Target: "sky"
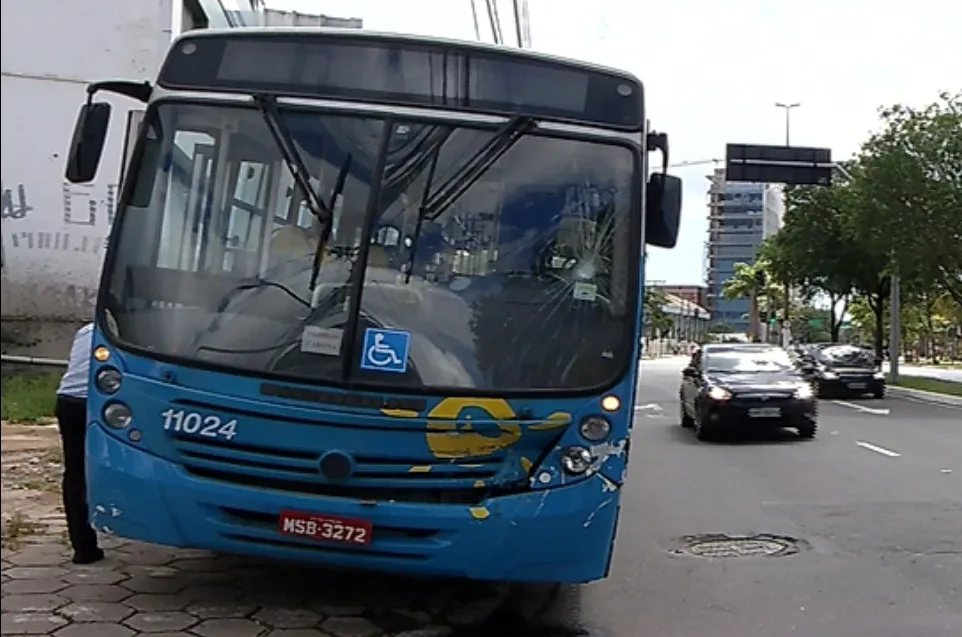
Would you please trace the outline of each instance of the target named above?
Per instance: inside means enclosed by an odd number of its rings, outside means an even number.
[[[801,103],[791,114],[791,144],[832,148],[835,160],[849,158],[878,126],[878,107],[898,103],[922,106],[935,100],[940,91],[962,89],[962,3],[949,0],[750,0],[653,2],[630,0],[529,0],[533,50],[585,60],[630,71],[645,83],[648,115],[655,129],[669,134],[672,163],[723,159],[726,143],[784,144],[785,115],[774,103]],[[470,0],[266,0],[270,8],[364,19],[364,28],[475,40]],[[710,163],[671,170],[685,180],[684,204],[679,244],[672,250],[651,248],[646,279],[676,284],[703,284],[704,244],[707,238],[707,176],[714,166]],[[499,0],[502,29],[507,41],[513,32],[511,2]],[[490,31],[482,31],[482,38],[491,42]]]

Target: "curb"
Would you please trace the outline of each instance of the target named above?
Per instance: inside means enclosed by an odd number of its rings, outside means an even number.
[[[888,384],[886,388],[887,394],[898,397],[912,399],[921,402],[953,407],[962,407],[962,397],[949,395],[926,391],[895,386]]]

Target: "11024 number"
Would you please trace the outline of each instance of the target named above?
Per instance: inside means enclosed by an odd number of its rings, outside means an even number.
[[[182,410],[168,409],[161,413],[163,420],[163,430],[211,438],[231,440],[236,436],[237,419],[225,420],[216,415],[204,414]]]

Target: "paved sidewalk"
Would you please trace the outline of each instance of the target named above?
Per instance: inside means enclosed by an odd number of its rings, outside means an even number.
[[[5,637],[17,635],[54,635],[58,637],[358,637],[501,637],[579,634],[534,628],[551,604],[554,591],[547,587],[513,587],[453,581],[423,580],[364,573],[317,570],[195,551],[175,550],[123,541],[106,541],[108,558],[98,565],[72,566],[63,543],[48,541],[14,550],[4,549],[2,564],[2,633]]]

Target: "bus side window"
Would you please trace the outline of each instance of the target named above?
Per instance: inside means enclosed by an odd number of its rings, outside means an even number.
[[[270,169],[264,164],[243,160],[236,163],[233,195],[229,201],[230,209],[225,230],[223,269],[244,276],[250,276],[257,273],[265,213],[265,206],[270,188]]]

